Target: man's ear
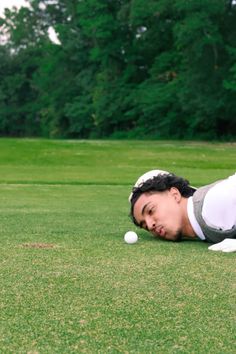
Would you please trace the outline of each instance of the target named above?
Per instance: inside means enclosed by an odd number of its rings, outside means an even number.
[[[172,197],[179,203],[181,200],[182,196],[179,190],[175,187],[171,187],[169,191]]]

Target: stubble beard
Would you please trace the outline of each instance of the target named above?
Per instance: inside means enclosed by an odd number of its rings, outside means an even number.
[[[183,236],[181,232],[179,230],[176,235],[176,237],[174,241],[177,242],[181,242],[183,238]]]

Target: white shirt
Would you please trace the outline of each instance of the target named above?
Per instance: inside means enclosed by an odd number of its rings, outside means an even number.
[[[207,225],[214,228],[222,230],[229,230],[236,225],[236,172],[235,174],[223,180],[210,189],[207,193],[205,197],[203,206],[202,211],[202,216]],[[206,239],[194,215],[193,208],[193,204],[192,197],[189,197],[187,205],[187,211],[190,222],[197,236],[203,240]]]

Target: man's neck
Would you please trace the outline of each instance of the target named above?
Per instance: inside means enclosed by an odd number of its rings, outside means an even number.
[[[190,238],[194,238],[197,237],[197,236],[192,226],[188,217],[187,208],[188,198],[182,198],[182,202],[183,218],[183,224],[182,233],[185,237],[186,236]]]

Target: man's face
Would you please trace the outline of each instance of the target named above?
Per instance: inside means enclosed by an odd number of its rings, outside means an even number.
[[[166,240],[177,241],[181,239],[182,222],[183,218],[182,210],[180,201],[181,199],[181,195],[179,191],[175,188],[171,188],[170,190],[162,192],[154,192],[144,193],[139,197],[134,206],[133,215],[140,227],[145,229],[152,233],[153,235]]]

